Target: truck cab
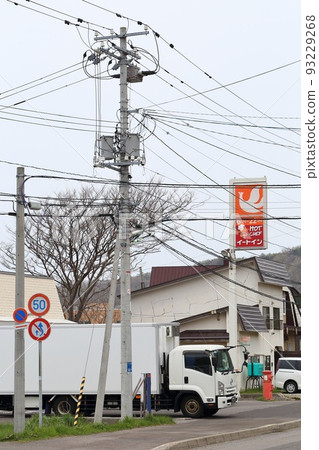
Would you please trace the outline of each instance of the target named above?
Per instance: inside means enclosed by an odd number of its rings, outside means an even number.
[[[211,345],[186,345],[177,347],[169,353],[168,369],[169,381],[169,390],[177,392],[175,399],[175,411],[181,410],[185,416],[198,418],[207,415],[214,415],[219,409],[231,406],[238,401],[237,380],[237,375],[234,371],[233,365],[229,353],[229,349],[221,346]]]

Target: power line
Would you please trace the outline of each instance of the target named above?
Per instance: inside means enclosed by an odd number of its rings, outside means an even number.
[[[238,158],[240,158],[254,163],[255,164],[263,166],[271,169],[297,178],[301,178],[301,176],[296,174],[294,174],[283,169],[272,166],[270,163],[267,164],[255,159],[245,156],[239,154],[235,152],[228,149],[223,148],[205,140],[184,131],[180,130],[177,128],[167,124],[164,122],[168,127],[174,130],[184,134],[189,137],[196,140],[223,151],[232,155]],[[239,149],[233,145],[232,147],[237,150],[241,150]],[[160,123],[164,123],[163,122],[157,119]]]
[[[87,181],[87,179],[98,180],[102,183],[106,181],[112,182],[116,183],[117,182],[113,180],[109,180],[101,178],[94,178],[90,175],[81,174],[72,172],[61,171],[56,169],[52,169],[31,165],[27,165],[22,163],[10,161],[2,160],[0,160],[0,163],[5,164],[22,167],[34,169],[44,171],[52,172],[61,174],[70,175],[76,177],[83,177],[83,181]]]
[[[95,122],[91,125],[95,127],[95,123],[96,119],[94,118],[83,117],[57,113],[42,111],[24,108],[14,107],[12,106],[9,108],[17,111],[37,113],[38,114],[52,116],[56,116],[60,118],[70,119],[81,120],[91,122],[89,121]],[[112,124],[113,127],[115,127],[117,123],[116,121],[106,120],[101,119],[100,122],[104,125],[108,124]],[[5,106],[0,104],[0,108],[8,108]],[[10,114],[6,111],[1,111],[0,109],[0,113],[5,113],[3,112]],[[29,116],[25,115],[27,116],[25,117],[31,117]],[[57,119],[53,119],[51,120],[55,120]]]
[[[185,158],[178,153],[169,146],[163,142],[160,138],[157,137],[162,143],[168,147],[171,151],[182,159],[188,164],[207,178],[211,180],[213,182],[217,184],[218,184],[216,181],[211,178],[205,173],[200,170]],[[232,193],[233,192],[226,189],[224,189],[232,195],[235,195]],[[290,226],[299,230],[301,229],[296,227],[295,227],[289,224],[288,225]],[[267,216],[270,216],[268,213]]]
[[[210,184],[198,184],[194,183],[190,184],[184,183],[160,183],[148,182],[144,183],[136,182],[131,182],[131,186],[155,186],[160,185],[161,187],[184,188],[217,189],[226,189],[234,186],[230,184],[218,184],[214,185]],[[302,184],[268,184],[263,187],[266,189],[300,189]]]
[[[261,137],[260,135],[250,130],[245,130],[250,132],[251,132],[251,133],[260,137]],[[275,145],[277,145],[277,143],[272,141],[267,140],[271,143]],[[144,98],[146,97],[144,96],[139,93],[137,94],[141,96]],[[284,145],[283,145],[282,146],[287,148],[288,147]],[[140,110],[141,109],[137,109],[138,113]],[[290,149],[291,147],[290,145],[288,148]],[[220,139],[214,138],[218,140]],[[137,120],[139,119],[136,119],[136,116],[135,119]],[[224,117],[226,116],[221,116]],[[219,141],[222,142],[224,141]],[[139,123],[141,123],[140,121]]]
[[[192,163],[185,158],[185,157],[181,155],[175,150],[170,146],[162,139],[155,134],[153,132],[153,136],[159,141],[176,155],[193,168],[211,181],[216,184],[219,184],[205,173],[199,169]],[[254,163],[259,164],[265,166],[274,170],[277,170],[283,173],[286,173],[292,176],[299,178],[301,178],[301,177],[282,170],[278,169],[272,167],[254,160],[250,158],[239,156],[240,157],[244,159],[249,160]],[[210,143],[197,138],[197,140],[201,141],[207,144],[231,154],[238,156],[235,153]],[[148,129],[145,125],[143,126],[147,129]],[[194,136],[188,135],[192,138]]]
[[[150,110],[143,108],[143,113],[147,113],[151,116],[155,118],[167,119],[183,121],[182,125],[191,127],[190,126],[189,122],[202,123],[210,125],[218,125],[242,127],[254,128],[258,128],[262,130],[266,129],[283,130],[296,130],[300,131],[300,128],[284,127],[273,126],[263,125],[258,125],[254,124],[250,125],[239,123],[231,122],[233,123],[209,120],[189,118],[190,117],[179,117],[170,113],[164,114],[159,113],[156,111]],[[268,142],[272,144],[274,142]],[[294,148],[300,148],[299,146]],[[229,116],[224,116],[227,117]],[[235,136],[238,137],[240,136]]]
[[[165,223],[164,226],[169,229],[168,230],[167,232],[178,239],[182,240],[182,241],[191,246],[204,252],[210,254],[219,258],[223,258],[224,260],[223,256],[218,254],[213,250],[195,240],[190,238],[191,237],[186,238],[185,235],[176,230],[169,226]],[[267,272],[269,273],[266,274],[273,276],[274,278],[278,277],[277,274]],[[249,268],[254,271],[258,272],[258,269],[257,269]],[[195,232],[196,232],[196,230],[186,227],[185,227]],[[252,252],[248,252],[251,253],[255,258],[255,256]],[[272,244],[274,244],[268,241],[267,241],[268,243]],[[301,267],[299,266],[294,266],[299,268]]]
[[[77,128],[77,127],[57,125],[57,124],[52,125],[48,123],[39,123],[31,121],[26,120],[22,120],[5,117],[0,117],[2,120],[11,121],[19,123],[23,123],[25,124],[46,127],[69,130],[75,131],[88,132],[95,132],[95,129],[93,129]],[[38,120],[42,120],[50,122],[62,122],[57,120],[52,120],[44,118],[37,118]],[[80,124],[78,125],[89,126],[93,126],[95,125],[85,124]],[[72,121],[68,123],[72,124]]]
[[[87,29],[89,25],[93,25],[103,29],[106,29],[107,31],[111,31],[111,29],[106,27],[89,22],[85,20],[54,9],[46,6],[39,3],[34,2],[31,0],[25,0],[31,3],[33,3],[41,7],[58,13],[66,17],[69,17],[75,20],[77,22],[73,23],[71,22],[65,18],[60,18],[51,14],[43,12],[25,5],[23,5],[14,0],[7,0],[8,2],[13,4],[16,6],[21,6],[21,7],[32,11],[40,14],[54,19],[64,23],[66,25],[70,25]],[[93,31],[99,32],[98,31],[92,28],[90,29]],[[82,26],[83,23],[87,24],[87,26]]]
[[[174,117],[175,114],[183,115],[200,116],[205,116],[214,117],[219,116],[219,114],[213,113],[206,113],[200,112],[173,110],[164,110],[162,107],[162,111],[166,111],[168,117]],[[301,118],[299,117],[277,116],[279,117],[272,117],[274,118],[284,120],[299,120],[299,122]],[[262,119],[265,117],[259,116],[246,115],[242,115],[240,116],[244,118],[257,119]],[[235,115],[226,115],[225,113],[225,117],[238,117]],[[143,108],[148,111],[153,112],[153,110],[149,110],[148,108]],[[188,119],[187,117],[184,119]]]
[[[205,234],[196,229],[192,228],[185,224],[183,224],[184,228],[185,228],[191,232],[193,232],[207,239],[207,234]],[[268,243],[275,246],[285,250],[289,250],[289,248],[282,245],[280,245],[268,240],[267,243]],[[225,242],[219,239],[217,239],[214,235],[214,241],[218,242],[224,246],[225,246]],[[256,256],[254,252],[250,250],[246,250],[244,251],[254,256]],[[231,228],[229,227],[228,227],[229,229]]]
[[[163,70],[167,73],[176,79],[184,85],[188,87],[206,99],[229,112],[230,112],[239,118],[243,118],[243,116],[237,114],[232,111],[226,107],[207,96],[190,85],[184,81],[180,79],[168,71],[164,69]],[[265,117],[279,124],[282,128],[286,128],[289,131],[291,131],[297,134],[295,129],[289,129],[278,121],[269,116],[258,109],[235,94],[233,94],[237,97],[259,112]],[[195,100],[193,96],[187,95],[187,98],[195,101],[203,106],[206,106]],[[184,92],[175,86],[170,84],[170,86],[174,88],[180,92]],[[276,136],[276,134],[272,132],[267,129],[266,131],[271,134]],[[245,119],[248,123],[254,125],[251,121],[246,118]],[[219,114],[223,117],[227,118],[230,116],[226,116]],[[242,125],[243,129],[244,128],[249,125]],[[160,77],[160,78],[167,83],[167,81]],[[227,89],[231,94],[232,92]],[[229,118],[228,121],[232,122]],[[207,109],[211,109],[208,106]]]
[[[162,39],[170,48],[174,50],[183,58],[206,76],[211,79],[219,85],[219,87],[225,89],[230,93],[269,119],[273,120],[281,125],[278,121],[272,118],[265,113],[261,111],[257,108],[232,91],[225,85],[224,85],[202,69],[182,53],[176,49],[175,45],[167,41],[157,32],[149,25],[131,18],[95,4],[92,2],[85,0],[81,0],[95,7],[106,11],[120,18],[124,18],[133,22],[134,22],[140,26],[142,25],[146,26],[153,31],[154,35],[158,38]],[[221,107],[229,111],[227,108],[219,104],[208,97],[207,97],[202,93],[193,88],[182,80],[166,71],[171,75],[187,86],[196,91],[196,95],[202,95],[209,100],[217,104]],[[300,62],[300,60],[280,66],[281,69]],[[177,89],[176,87],[172,86],[173,87]],[[186,98],[190,98],[189,96]]]
[[[182,256],[185,259],[191,262],[197,266],[203,267],[203,268],[207,269],[207,273],[212,273],[221,278],[225,280],[243,288],[258,295],[278,301],[282,303],[286,303],[286,300],[262,292],[252,288],[237,281],[233,280],[226,276],[221,274],[216,270],[211,269],[205,265],[199,262],[187,255],[171,246],[164,241],[155,236],[156,241],[157,240],[169,250],[175,254]]]
[[[225,88],[229,87],[229,86],[237,84],[256,78],[264,75],[290,66],[296,64],[300,62],[300,59],[287,64],[279,66],[273,69],[257,74],[251,76],[246,78],[229,83],[220,86],[187,96],[187,98],[195,97],[199,95],[208,93]],[[160,106],[182,100],[185,100],[185,97],[180,97],[180,98],[159,103],[152,106]],[[250,116],[242,116],[240,117],[255,118],[260,119],[266,117],[263,115],[262,117]],[[287,118],[284,117],[273,117],[267,116],[269,118],[274,119],[278,119],[282,120]],[[233,115],[230,117],[237,117],[237,115]],[[293,119],[297,119],[295,116]]]
[[[233,123],[239,126],[249,132],[260,137],[257,133],[253,131],[249,128],[248,124],[255,126],[255,124],[246,118],[244,119],[249,123],[247,124],[239,125],[229,118],[233,115],[226,115],[219,113],[208,106],[190,96],[185,97],[193,100],[204,108],[217,114],[221,117],[228,120],[230,124]],[[234,113],[229,109],[221,104],[218,103],[212,99],[208,97],[204,96],[204,98],[208,99],[210,102],[214,103],[218,106],[233,114],[238,118],[243,119],[243,116]],[[172,87],[180,92],[184,93],[183,91],[175,86],[170,84],[164,79],[158,75],[157,75],[161,80],[168,84]],[[280,137],[281,139],[290,143],[296,145],[296,143],[286,138]],[[268,129],[265,129],[266,132],[277,137],[279,136]],[[191,87],[192,86],[187,85],[192,89],[196,91],[197,90]],[[269,142],[274,142],[270,139],[268,139]]]
[[[55,77],[50,80],[46,80],[46,78],[48,78],[66,71],[78,65],[82,65],[82,62],[80,62],[59,70],[47,75],[45,75],[32,81],[23,84],[7,90],[0,93],[0,96],[1,100],[2,100],[10,96],[15,95],[22,92],[26,90],[26,89],[22,89],[32,84],[39,83],[35,86],[29,87],[28,89],[33,88],[46,83],[74,72],[81,69],[81,67],[80,67],[65,74],[60,75]],[[21,89],[20,91],[12,93],[14,91],[19,90],[17,89]],[[10,93],[12,94],[8,95],[4,96],[4,95]]]

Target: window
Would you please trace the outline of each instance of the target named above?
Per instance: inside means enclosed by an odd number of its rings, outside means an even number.
[[[211,361],[209,355],[205,352],[196,351],[190,352],[192,351],[188,351],[183,354],[185,355],[184,356],[185,368],[190,369],[204,373],[210,375],[212,375],[212,370]]]
[[[227,372],[231,371],[231,373],[234,369],[232,361],[229,354],[228,350],[214,350],[216,351],[212,351],[212,358],[215,369],[220,372]]]
[[[268,330],[272,328],[271,326],[270,311],[270,307],[264,306],[263,305],[262,310],[263,316]]]
[[[301,360],[279,360],[279,369],[300,370],[299,371],[301,370]]]
[[[279,330],[281,329],[280,312],[280,308],[275,308],[274,306],[273,310],[273,314],[274,330]]]

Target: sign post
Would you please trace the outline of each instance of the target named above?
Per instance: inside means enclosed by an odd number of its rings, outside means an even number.
[[[30,337],[38,342],[39,380],[39,426],[42,427],[42,341],[49,337],[51,331],[51,327],[48,321],[41,316],[45,314],[49,311],[50,305],[49,299],[46,295],[42,294],[34,294],[30,299],[28,303],[28,308],[32,314],[38,317],[31,321],[29,325],[28,330]]]
[[[265,177],[261,178],[235,179],[230,180],[230,212],[231,224],[230,228],[229,271],[229,335],[230,337],[229,342],[231,346],[237,346],[238,342],[238,323],[236,283],[236,251],[241,250],[254,250],[267,248],[267,222],[265,218],[267,214],[267,182]],[[238,365],[238,348],[233,351],[232,358],[236,368]]]

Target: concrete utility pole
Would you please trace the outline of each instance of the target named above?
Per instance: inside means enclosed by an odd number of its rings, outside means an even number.
[[[130,259],[130,176],[129,169],[132,164],[143,164],[140,155],[139,140],[138,136],[129,133],[128,112],[128,82],[141,82],[144,75],[152,75],[152,71],[143,72],[132,62],[140,58],[135,50],[127,50],[127,36],[148,35],[148,31],[132,33],[127,33],[126,27],[121,27],[119,35],[115,34],[106,37],[96,36],[95,41],[120,39],[120,46],[114,45],[109,48],[101,47],[92,58],[96,63],[100,63],[100,54],[104,53],[108,57],[117,61],[113,69],[120,68],[120,131],[116,135],[119,139],[118,146],[114,146],[113,136],[101,136],[98,140],[98,152],[95,156],[94,161],[95,167],[109,167],[118,171],[120,175],[119,202],[119,213],[118,248],[120,256],[121,298],[121,418],[133,417],[132,360],[131,321],[131,282]],[[99,387],[99,396],[96,407],[95,421],[100,421],[102,412],[105,389],[105,382],[107,374],[107,367],[101,367]],[[107,341],[111,335],[111,324],[110,330],[106,330],[102,354],[107,351]],[[112,270],[116,271],[116,261]],[[113,76],[118,79],[118,74]],[[112,274],[116,277],[117,272]],[[127,71],[130,66],[130,72]],[[106,147],[102,146],[106,143]]]
[[[19,166],[17,169],[17,190],[16,213],[16,261],[15,308],[24,308],[24,227],[24,168]],[[17,433],[24,431],[25,427],[25,351],[24,328],[15,328],[15,354],[14,377],[14,432]]]
[[[120,251],[119,235],[117,235],[116,243],[115,247],[113,269],[111,281],[109,298],[108,305],[108,311],[106,320],[104,337],[101,361],[100,373],[99,380],[96,403],[94,421],[96,423],[101,423],[102,421],[104,401],[106,384],[106,379],[107,375],[109,354],[114,310],[114,308],[116,293],[117,279],[119,263],[119,249]]]
[[[128,105],[127,82],[127,55],[126,50],[127,46],[126,27],[120,28],[120,46],[121,50],[120,71],[120,121],[121,125],[120,134],[120,152],[121,160],[124,164],[120,166],[120,198],[119,221],[119,226],[121,253],[121,418],[129,417],[133,417],[132,400],[132,354],[131,331],[131,284],[130,261],[130,233],[129,214],[130,198],[129,175],[129,164],[125,164],[126,154],[126,143],[128,136]]]

